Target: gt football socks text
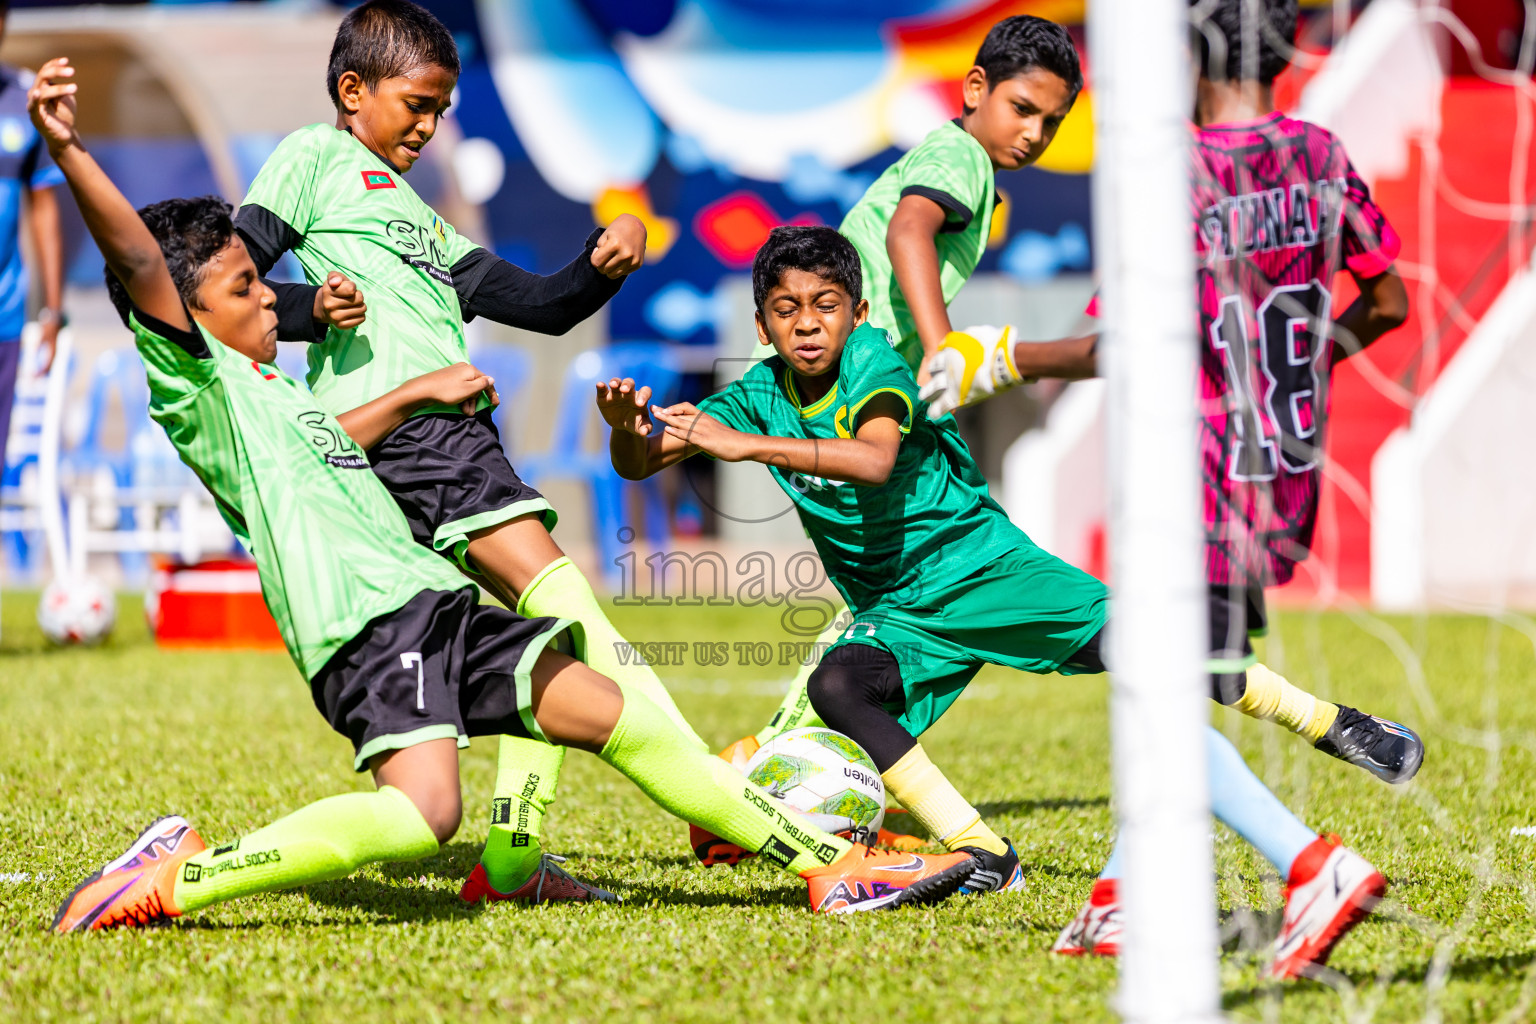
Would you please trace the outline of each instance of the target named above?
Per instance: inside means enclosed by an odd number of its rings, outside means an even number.
[[[518,603],[517,612],[526,617],[558,617],[576,620],[584,627],[586,643],[585,663],[594,670],[645,695],[670,718],[680,731],[703,752],[709,747],[693,730],[652,668],[635,657],[622,659],[618,651],[629,649],[627,643],[604,614],[587,580],[569,558],[562,557],[544,568],[525,589]]]
[[[543,818],[554,800],[566,748],[540,741],[503,735],[500,739],[497,775],[493,793],[491,823],[481,858],[490,886],[501,892],[511,892],[531,875],[539,866],[542,854],[540,839]]]
[[[659,708],[631,687],[621,684],[625,706],[600,757],[634,782],[644,793],[667,811],[797,874],[836,860],[851,849],[851,843],[814,828],[802,819],[793,819],[761,789],[742,777],[725,761],[696,749]]]
[[[905,806],[916,821],[951,851],[973,846],[1002,857],[1008,853],[1007,844],[983,822],[978,811],[968,803],[927,756],[919,743],[881,775],[887,791]]]
[[[185,913],[239,897],[344,877],[369,862],[416,860],[439,851],[434,833],[408,796],[388,785],[373,793],[350,793],[320,800],[234,842],[198,853],[183,864],[175,885],[174,901],[179,912]]]
[[[1206,729],[1208,757],[1208,771],[1213,815],[1237,833],[1271,863],[1283,878],[1287,878],[1298,854],[1319,837],[1285,806],[1252,772],[1235,747],[1216,728]],[[1118,842],[1100,876],[1101,880],[1119,878],[1121,871],[1121,849]]]
[[[1327,731],[1339,714],[1337,705],[1320,699],[1298,688],[1263,664],[1256,664],[1246,669],[1246,691],[1232,707],[1256,719],[1273,721],[1315,744]]]

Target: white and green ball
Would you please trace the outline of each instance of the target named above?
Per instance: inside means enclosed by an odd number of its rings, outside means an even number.
[[[882,825],[885,809],[885,791],[879,772],[865,751],[848,736],[823,727],[795,729],[772,739],[753,756],[745,769],[750,780],[795,809],[812,816],[812,820],[830,831],[844,832],[825,818],[847,819],[849,829],[871,843]]]

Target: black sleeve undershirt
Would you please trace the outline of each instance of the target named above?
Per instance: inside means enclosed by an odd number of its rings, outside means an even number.
[[[252,203],[239,208],[233,222],[265,283],[277,296],[278,340],[314,343],[324,342],[328,329],[327,325],[313,321],[313,308],[318,286],[270,281],[266,277],[283,253],[300,245],[302,238],[299,232],[269,210]]]
[[[200,332],[193,326],[190,330],[173,327],[133,306],[132,310],[134,318],[147,330],[175,344],[192,357],[200,359],[212,358],[212,353]]]
[[[606,278],[592,266],[590,258],[603,229],[595,229],[587,240],[582,253],[563,268],[550,275],[535,275],[479,247],[453,265],[452,275],[465,322],[481,316],[509,326],[550,335],[562,335],[595,313],[617,293],[623,281]]]

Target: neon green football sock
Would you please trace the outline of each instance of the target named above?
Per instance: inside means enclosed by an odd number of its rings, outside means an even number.
[[[850,843],[781,812],[763,790],[743,778],[723,760],[695,749],[661,710],[635,689],[623,685],[624,708],[600,757],[636,783],[654,801],[669,812],[761,856],[781,868],[798,873],[832,862],[852,848]]]
[[[518,603],[517,612],[527,617],[558,617],[572,619],[581,623],[585,631],[586,648],[584,660],[592,669],[643,694],[667,715],[684,735],[702,752],[709,749],[683,716],[651,666],[637,663],[634,655],[624,660],[618,652],[633,650],[605,616],[587,580],[569,558],[562,557],[544,568],[525,589]]]
[[[431,829],[409,798],[393,787],[383,786],[377,792],[344,794],[317,801],[231,844],[205,850],[189,859],[182,867],[175,884],[174,901],[183,914],[235,898],[344,877],[370,862],[415,860],[436,853],[440,847]]]
[[[489,883],[500,892],[511,892],[525,881],[539,865],[542,852],[540,838],[544,816],[554,799],[566,748],[535,740],[502,735],[500,742],[497,776],[493,792],[491,826],[481,856]]]
[[[785,697],[769,722],[755,737],[759,744],[765,744],[775,737],[793,729],[825,726],[811,707],[807,690],[809,679],[826,650],[842,636],[844,627],[839,621],[842,617],[841,610],[817,638],[810,664],[802,666],[790,685]]]

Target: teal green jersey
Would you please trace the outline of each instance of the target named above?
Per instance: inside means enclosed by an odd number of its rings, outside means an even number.
[[[330,271],[340,271],[358,284],[368,305],[366,323],[352,330],[329,329],[325,341],[309,348],[308,383],[323,406],[338,413],[359,407],[415,377],[467,359],[462,311],[451,270],[462,259],[477,248],[437,215],[398,173],[347,131],[315,123],[288,135],[271,155],[252,184],[237,219],[242,232],[262,236],[272,254],[291,248],[311,284],[321,284]],[[417,413],[452,412],[452,407],[430,406]]]
[[[986,150],[954,120],[936,129],[888,169],[869,188],[839,227],[859,252],[863,271],[863,296],[870,302],[869,323],[889,332],[897,348],[914,372],[921,361],[922,347],[909,309],[897,283],[886,246],[887,231],[901,198],[918,194],[938,204],[946,211],[946,221],[935,239],[943,298],[948,305],[975,270],[986,249],[996,198],[993,167]]]
[[[309,679],[371,619],[396,610],[423,590],[458,591],[469,584],[448,562],[415,543],[403,514],[344,430],[316,404],[315,397],[274,366],[255,364],[199,330],[179,331],[136,311],[130,322],[149,379],[151,417],[164,428],[173,445],[210,491],[225,521],[257,561],[264,597],[295,663]]]
[[[740,380],[700,402],[698,407],[731,428],[748,433],[790,438],[850,438],[858,431],[865,406],[878,395],[892,394],[905,406],[902,443],[888,482],[879,486],[863,486],[808,476],[771,464],[768,470],[793,502],[831,580],[855,611],[885,602],[914,603],[924,590],[964,578],[1004,552],[1031,543],[990,496],[972,457],[949,416],[936,423],[926,417],[913,376],[882,331],[865,324],[853,331],[842,353],[835,387],[809,407],[800,402],[791,370],[777,354],[752,367]]]

